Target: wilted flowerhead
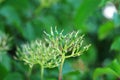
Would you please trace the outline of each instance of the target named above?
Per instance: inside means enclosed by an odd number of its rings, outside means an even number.
[[[52,68],[58,66],[61,60],[60,55],[58,54],[60,54],[58,50],[57,52],[57,50],[53,48],[51,44],[47,44],[42,41],[38,40],[35,41],[28,44],[25,44],[21,46],[21,50],[19,47],[17,51],[17,57],[18,55],[19,59],[23,61],[31,67],[35,64],[39,64],[45,68]]]
[[[3,52],[9,50],[10,46],[10,43],[9,43],[11,40],[11,38],[7,35],[4,33],[0,31],[0,52]]]
[[[51,29],[51,33],[49,34],[45,32],[44,32],[46,36],[45,40],[46,42],[50,42],[51,40],[52,45],[58,50],[62,53],[61,55],[65,54],[64,55],[66,56],[66,58],[78,56],[85,52],[86,51],[87,51],[90,46],[90,44],[86,45],[84,44],[84,40],[83,39],[84,35],[79,36],[81,35],[79,35],[79,31],[76,32],[74,31],[65,35],[63,35],[63,31],[62,31],[59,33],[56,28],[55,28],[54,32],[52,28]]]

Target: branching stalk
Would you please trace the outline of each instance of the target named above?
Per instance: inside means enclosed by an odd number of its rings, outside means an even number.
[[[30,78],[32,71],[32,67],[30,67],[29,70],[28,75],[28,79],[30,80]]]
[[[59,80],[62,80],[62,72],[65,59],[65,56],[63,56],[62,59],[62,61],[60,65],[59,74]]]
[[[19,47],[17,51],[17,56],[19,56],[21,60],[30,65],[40,64],[41,68],[40,74],[41,78],[41,80],[43,80],[44,70],[44,68],[52,68],[60,66],[59,67],[59,76],[58,80],[62,80],[62,72],[64,63],[66,58],[75,57],[79,56],[85,52],[86,51],[87,51],[90,46],[91,45],[84,45],[83,42],[83,36],[80,36],[78,35],[79,31],[77,32],[74,31],[65,35],[63,35],[63,31],[62,30],[59,34],[58,31],[57,32],[56,27],[54,31],[51,27],[51,33],[49,34],[45,32],[44,32],[46,36],[43,41],[41,40],[36,40],[30,43],[22,45],[20,49]],[[70,56],[69,53],[69,52],[71,52]]]
[[[44,72],[44,68],[45,67],[41,66],[41,75],[40,73],[41,77],[41,80],[44,80],[43,76]]]

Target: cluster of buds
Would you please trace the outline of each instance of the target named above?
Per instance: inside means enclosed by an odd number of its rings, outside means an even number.
[[[3,52],[9,50],[10,46],[9,42],[11,41],[11,38],[7,35],[4,33],[0,31],[0,52]]]
[[[59,64],[61,60],[60,59],[60,54],[59,56],[60,52],[59,51],[53,48],[51,44],[45,43],[44,42],[40,40],[35,40],[37,41],[32,42],[29,44],[25,44],[21,46],[21,49],[19,48],[18,47],[17,54],[18,55],[20,60],[22,60],[26,63],[29,64],[30,67],[34,66],[34,64],[38,64],[44,67],[45,68],[53,68],[59,65]]]
[[[44,32],[47,37],[45,39],[46,42],[50,42],[51,40],[51,42],[55,49],[56,48],[59,52],[60,50],[61,55],[65,55],[66,58],[79,56],[86,51],[87,51],[90,46],[90,44],[88,45],[83,44],[84,42],[83,38],[84,40],[84,35],[79,36],[79,31],[76,32],[74,31],[65,35],[63,35],[63,30],[59,33],[56,28],[55,28],[54,32],[52,28],[51,29],[51,34],[47,34],[49,33]]]

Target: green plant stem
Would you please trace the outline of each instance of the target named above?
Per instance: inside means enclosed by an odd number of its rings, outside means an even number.
[[[31,73],[32,71],[32,67],[30,67],[29,70],[28,75],[28,79],[30,80]]]
[[[65,58],[69,58],[75,56],[73,55],[68,55],[70,56],[66,56]]]
[[[45,67],[41,66],[41,80],[44,80],[43,76],[44,72],[44,68]]]
[[[59,79],[57,80],[62,80],[62,75],[63,65],[65,60],[65,56],[63,56],[62,59],[62,61],[60,65],[59,74]]]
[[[28,72],[28,77],[27,75],[28,79],[29,80],[30,80],[31,72],[32,74],[32,69],[33,65],[31,65]]]

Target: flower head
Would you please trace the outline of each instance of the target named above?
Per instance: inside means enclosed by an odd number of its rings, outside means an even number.
[[[50,42],[51,40],[51,43],[54,47],[56,49],[59,51],[60,51],[61,55],[64,54],[65,54],[67,58],[69,57],[73,57],[78,56],[85,52],[86,51],[87,51],[90,46],[90,44],[86,45],[84,43],[84,38],[83,40],[84,36],[85,35],[79,35],[79,31],[74,31],[65,35],[63,35],[63,29],[59,34],[56,28],[55,28],[54,32],[52,28],[51,29],[51,33],[49,34],[45,32],[44,32],[46,36],[45,40],[46,42]],[[69,53],[70,52],[72,53]]]
[[[29,64],[30,68],[31,67],[35,64],[39,64],[43,66],[45,67],[43,68],[52,68],[58,66],[60,62],[61,61],[59,57],[60,57],[59,52],[60,51],[58,51],[52,47],[51,46],[50,44],[47,44],[40,40],[37,40],[28,44],[25,44],[21,46],[21,49],[19,48],[18,47],[17,54],[19,56],[20,60],[25,61],[25,63]]]

